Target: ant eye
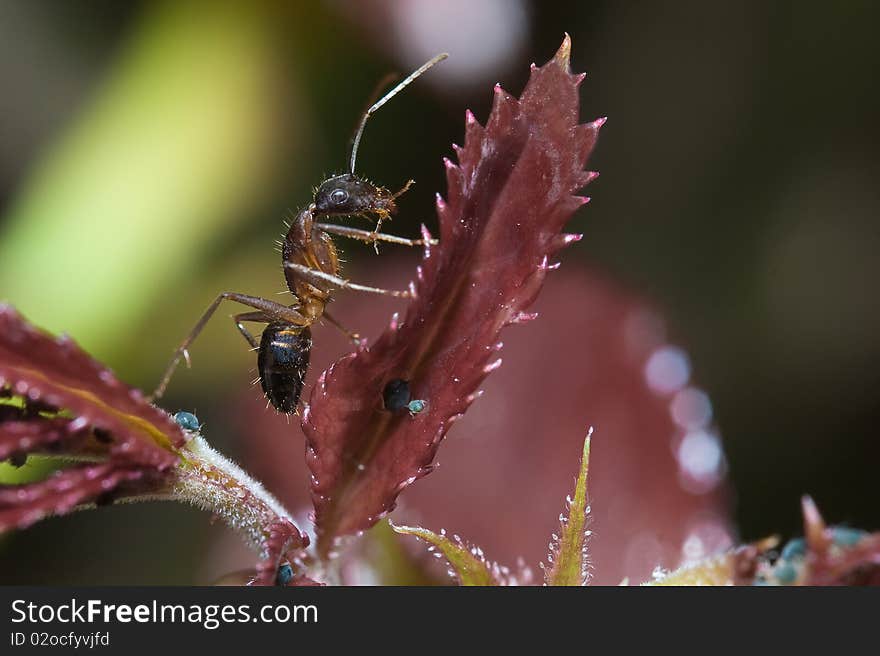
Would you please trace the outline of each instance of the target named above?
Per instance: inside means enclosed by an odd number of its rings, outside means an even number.
[[[338,205],[342,204],[348,200],[348,194],[345,190],[341,189],[336,189],[330,193],[330,199],[334,204]]]

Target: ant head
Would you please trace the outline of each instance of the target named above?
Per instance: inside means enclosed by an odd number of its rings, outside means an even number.
[[[447,53],[441,53],[418,68],[371,106],[363,115],[353,138],[350,158],[349,173],[334,176],[324,181],[316,190],[314,196],[315,213],[319,215],[356,215],[377,214],[380,218],[386,218],[396,211],[395,199],[410,187],[412,180],[396,193],[392,193],[383,187],[379,187],[355,175],[355,167],[358,149],[365,126],[370,116],[408,85],[433,66],[447,57]]]
[[[395,195],[384,188],[376,186],[352,173],[347,173],[331,177],[324,181],[316,190],[314,196],[314,204],[318,215],[352,215],[376,213],[392,213],[397,209],[394,201]]]

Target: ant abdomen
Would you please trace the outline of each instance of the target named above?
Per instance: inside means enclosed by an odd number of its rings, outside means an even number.
[[[312,341],[310,328],[283,322],[275,322],[269,324],[263,332],[258,352],[258,369],[262,388],[266,397],[275,409],[283,413],[291,413],[295,411],[302,391],[309,364]]]

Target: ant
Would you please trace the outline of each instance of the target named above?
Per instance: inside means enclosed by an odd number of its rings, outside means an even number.
[[[348,172],[328,178],[315,189],[312,203],[298,213],[290,225],[281,249],[286,284],[296,301],[289,306],[263,298],[235,292],[222,292],[210,305],[177,349],[151,398],[154,402],[162,396],[181,358],[190,363],[188,349],[224,300],[233,301],[254,309],[231,317],[238,331],[258,354],[257,363],[262,389],[269,402],[277,411],[287,414],[296,412],[309,362],[312,343],[310,326],[323,317],[360,345],[360,337],[346,329],[325,310],[334,288],[405,298],[412,296],[409,291],[396,291],[356,284],[340,276],[340,261],[331,234],[351,238],[374,244],[381,241],[410,246],[423,246],[426,242],[380,233],[381,224],[396,212],[396,199],[413,185],[412,179],[396,192],[377,186],[355,174],[356,157],[363,131],[370,116],[417,78],[449,55],[442,53],[428,61],[410,74],[364,112],[353,139]],[[376,226],[373,232],[319,221],[324,218],[343,216],[376,217]],[[245,326],[245,322],[267,323],[259,343]]]

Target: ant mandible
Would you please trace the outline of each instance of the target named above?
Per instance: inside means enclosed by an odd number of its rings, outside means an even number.
[[[236,314],[232,318],[238,331],[258,353],[258,370],[263,391],[268,400],[277,411],[288,414],[296,411],[308,367],[312,342],[310,326],[323,317],[357,343],[360,337],[348,331],[325,310],[334,288],[398,297],[408,297],[411,293],[356,284],[340,276],[340,262],[331,234],[375,244],[382,241],[410,246],[424,245],[423,240],[412,240],[380,232],[381,224],[396,212],[396,199],[410,187],[413,181],[408,181],[397,193],[373,184],[355,174],[356,155],[365,126],[370,116],[417,78],[449,55],[442,52],[414,71],[376,102],[363,114],[352,143],[349,172],[327,178],[315,190],[312,203],[298,213],[290,225],[282,245],[282,260],[287,286],[296,300],[289,306],[263,298],[235,292],[222,292],[210,305],[177,349],[151,398],[155,401],[162,396],[181,358],[190,363],[188,349],[223,301],[228,300],[250,307],[253,311]],[[376,228],[372,231],[320,222],[322,218],[343,216],[376,217]],[[259,343],[244,325],[245,322],[267,323]]]

